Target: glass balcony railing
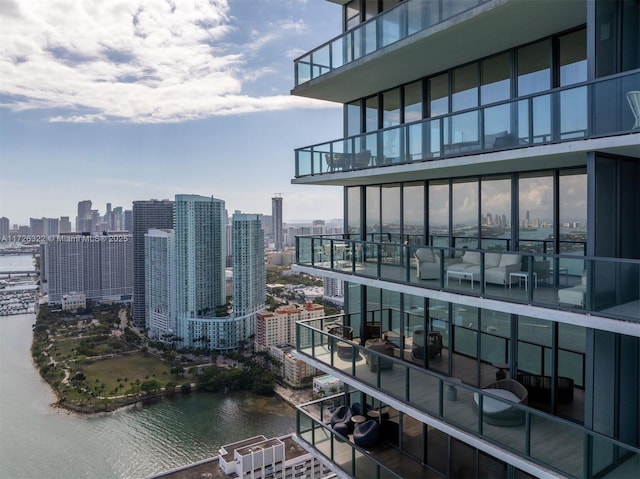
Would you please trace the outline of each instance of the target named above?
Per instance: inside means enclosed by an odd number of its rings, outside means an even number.
[[[425,246],[386,241],[364,241],[351,239],[341,236],[304,236],[296,238],[296,264],[323,270],[338,271],[356,276],[457,293],[557,309],[563,309],[617,319],[640,322],[640,260],[593,257],[571,254],[552,254],[495,250],[481,250]]]
[[[378,461],[365,450],[357,446],[347,438],[333,431],[328,424],[330,416],[329,408],[333,405],[336,400],[326,399],[297,408],[297,435],[339,467],[350,477],[373,479],[402,479],[402,476],[395,473]]]
[[[490,0],[438,0],[426,2],[422,0],[407,0],[364,23],[340,35],[294,61],[296,87],[406,38],[416,33],[448,20],[470,9],[489,1]]]
[[[510,149],[632,132],[635,126],[634,112],[627,98],[627,92],[640,91],[640,72],[636,72],[577,86],[560,89],[511,101],[349,137],[296,150],[296,178],[301,177],[411,163]]]
[[[367,384],[383,394],[468,432],[480,436],[498,446],[518,454],[570,477],[602,477],[603,472],[616,477],[616,471],[623,473],[620,477],[638,477],[640,473],[640,449],[587,430],[577,424],[529,407],[523,402],[517,402],[483,389],[471,387],[454,378],[447,377],[362,346],[355,341],[336,336],[327,331],[326,317],[296,323],[297,351],[323,364],[325,372],[337,371],[355,379],[351,385],[357,389],[359,384]],[[336,447],[347,450],[350,454],[339,454],[342,459],[347,458],[346,468],[354,466],[348,459],[353,458],[355,446],[330,428],[329,417],[316,407],[314,414],[310,408],[300,407],[298,415],[298,434],[332,460],[336,457]],[[394,432],[398,428],[382,428]]]

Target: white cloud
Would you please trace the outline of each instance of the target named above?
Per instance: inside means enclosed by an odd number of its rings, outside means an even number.
[[[226,39],[238,29],[227,0],[120,0],[81,2],[70,0],[20,0],[2,0],[0,11],[2,30],[0,37],[0,92],[4,97],[2,107],[14,111],[54,109],[49,121],[87,122],[128,121],[139,123],[172,122],[206,118],[211,116],[306,107],[322,107],[331,105],[286,95],[251,96],[243,92],[243,82],[253,82],[272,71],[270,67],[258,66],[250,68],[248,60],[269,44],[305,30],[304,22],[288,19],[277,25],[268,22],[260,27],[266,32],[253,31],[246,45],[234,45]]]

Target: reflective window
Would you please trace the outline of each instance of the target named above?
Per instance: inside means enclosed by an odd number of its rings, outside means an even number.
[[[452,111],[458,111],[476,107],[478,106],[478,68],[476,63],[453,70],[452,79]]]
[[[381,218],[382,223],[380,228],[381,232],[386,233],[390,235],[387,239],[398,244],[402,242],[400,235],[400,185],[382,185]]]
[[[429,229],[430,243],[435,246],[449,246],[449,241],[449,184],[447,183],[437,183],[433,182],[429,184]]]
[[[519,250],[553,253],[553,207],[553,176],[549,175],[530,177],[522,176],[519,181]]]
[[[345,8],[346,26],[346,30],[353,28],[360,23],[360,0],[352,0],[348,2]]]
[[[412,245],[419,245],[424,244],[424,218],[425,208],[424,187],[423,183],[417,183],[415,184],[408,184],[404,186],[403,193],[403,225],[404,241]]]
[[[449,93],[448,88],[448,74],[444,74],[439,76],[429,79],[429,116],[432,117],[442,115],[449,112],[448,101],[448,97]]]
[[[347,122],[346,135],[349,136],[357,135],[361,133],[361,114],[360,101],[355,101],[347,104]]]
[[[376,95],[365,100],[365,127],[367,132],[377,130],[378,128],[378,98]]]
[[[366,209],[366,233],[380,233],[381,229],[380,220],[380,188],[377,186],[368,186],[365,188],[366,194],[366,201],[365,205]],[[372,236],[367,235],[367,240],[379,241],[379,236]]]
[[[587,225],[587,176],[585,170],[575,170],[572,172],[567,172],[559,176],[559,203],[560,249],[560,253],[564,253],[586,255]]]
[[[484,105],[509,99],[511,96],[511,74],[510,61],[511,57],[510,53],[506,53],[489,58],[481,62],[481,104]]]
[[[466,247],[475,249],[479,247],[478,242],[479,233],[478,216],[479,211],[478,198],[479,181],[466,181],[462,182],[455,182],[453,186],[453,206],[452,210],[453,216],[453,227],[454,246],[458,248]]]
[[[551,40],[548,39],[519,49],[518,50],[518,59],[517,63],[518,71],[518,95],[521,96],[535,93],[547,90],[551,88]]]
[[[360,209],[361,205],[360,196],[360,187],[349,187],[347,190],[347,222],[348,233],[354,233],[358,234],[361,233],[361,224]]]
[[[452,328],[453,326],[453,351],[458,354],[453,354],[453,366],[452,375],[466,383],[477,386],[479,382],[477,371],[478,345],[478,309],[474,307],[463,305],[451,304],[453,321]]]
[[[578,31],[559,37],[559,46],[560,86],[564,86],[585,81],[587,80],[586,40],[586,28]]]
[[[407,123],[413,122],[422,119],[422,82],[418,81],[405,86],[404,89],[404,122]]]
[[[481,234],[482,238],[481,247],[484,249],[492,249],[505,250],[510,249],[511,245],[509,241],[511,237],[511,180],[507,178],[502,179],[495,179],[483,180],[481,183]]]
[[[400,89],[398,88],[384,92],[382,95],[383,119],[382,127],[386,128],[400,124]]]

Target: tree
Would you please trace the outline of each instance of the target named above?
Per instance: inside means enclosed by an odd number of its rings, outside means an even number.
[[[145,393],[150,393],[155,392],[161,389],[161,385],[158,380],[153,379],[151,380],[147,380],[143,382],[140,386],[141,391]]]

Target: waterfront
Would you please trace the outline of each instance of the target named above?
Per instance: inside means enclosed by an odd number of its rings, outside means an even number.
[[[30,354],[32,315],[0,317],[0,465],[0,476],[4,478],[140,478],[215,455],[221,445],[258,434],[277,436],[292,432],[295,427],[295,413],[293,408],[278,398],[257,397],[249,394],[218,395],[210,394],[193,394],[147,406],[132,408],[95,416],[82,416],[51,407],[56,398],[47,384],[41,379],[33,365]]]

